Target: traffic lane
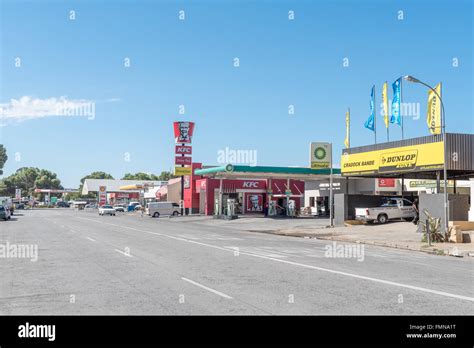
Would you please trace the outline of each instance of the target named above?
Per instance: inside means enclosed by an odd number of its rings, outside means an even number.
[[[197,275],[194,279],[221,289],[226,286],[226,293],[237,292],[244,302],[261,307],[264,303],[268,312],[292,314],[315,314],[314,310],[328,307],[328,303],[337,301],[338,305],[327,310],[334,311],[324,314],[362,314],[366,313],[379,314],[401,313],[414,314],[431,314],[429,303],[433,294],[405,288],[392,284],[388,286],[370,281],[335,276],[317,272],[308,273],[306,269],[294,269],[305,265],[286,264],[282,265],[272,265],[267,262],[256,262],[247,258],[233,258],[239,262],[229,260],[227,255],[233,251],[210,244],[186,240],[172,236],[172,240],[191,243],[191,249],[181,245],[178,251],[172,250],[173,245],[165,242],[170,237],[158,232],[142,232],[159,237],[159,243],[155,246],[152,241],[141,244],[151,249],[145,252],[150,256],[157,246],[161,246],[160,252],[173,251],[165,257],[174,265],[182,265]],[[130,234],[132,243],[141,238],[138,236],[139,228],[118,226],[110,222],[115,218],[101,221],[93,220],[94,225],[101,223],[112,232],[108,237],[116,238],[118,232]],[[468,312],[465,305],[456,300],[443,296],[443,303],[433,312],[438,313],[454,313],[452,308],[456,308],[456,313]],[[299,305],[285,301],[295,297],[295,292],[300,300]],[[217,250],[223,251],[224,254],[215,258],[211,253]],[[135,252],[141,253],[143,249],[133,245]],[[202,247],[212,248],[203,255]],[[369,292],[370,303],[365,301]],[[240,256],[250,256],[241,252]],[[277,260],[265,259],[265,261],[279,261]],[[182,255],[188,255],[183,260]],[[196,252],[196,256],[189,256]],[[348,292],[352,295],[348,299]]]
[[[211,242],[219,247],[232,248],[253,253],[301,262],[307,264],[334,269],[345,272],[356,272],[361,275],[443,291],[450,293],[471,297],[473,293],[473,270],[474,262],[470,259],[461,259],[450,257],[444,257],[427,254],[359,244],[364,250],[364,259],[360,263],[360,258],[326,257],[326,247],[334,247],[333,242],[328,241],[261,234],[257,239],[251,232],[238,232],[231,230],[224,231],[219,228],[198,226],[194,229],[192,224],[180,225],[174,222],[169,224],[166,219],[136,218],[132,216],[124,216],[119,223],[127,228],[138,228],[151,232],[168,228],[173,236],[190,239],[199,242]],[[357,248],[357,244],[336,242],[336,246],[341,245],[349,245]],[[98,219],[95,221],[107,221],[112,224],[119,224],[112,217],[111,221]]]
[[[78,233],[70,230],[66,221],[57,221],[53,224],[52,219],[61,219],[60,215],[42,218],[37,216],[28,223],[28,219],[23,220],[20,229],[10,230],[15,236],[25,242],[39,244],[40,251],[37,263],[23,260],[7,259],[1,263],[3,279],[0,300],[0,313],[5,314],[188,314],[223,314],[235,312],[250,314],[259,313],[255,308],[238,302],[234,302],[198,287],[169,272],[163,271],[157,264],[144,269],[143,264],[118,252],[109,245],[92,241]],[[5,233],[6,240],[13,240]]]

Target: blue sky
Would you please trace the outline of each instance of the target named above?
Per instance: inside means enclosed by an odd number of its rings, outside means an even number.
[[[24,166],[34,166],[56,171],[65,187],[77,187],[80,178],[95,170],[107,171],[119,179],[124,173],[140,171],[158,173],[173,167],[174,147],[172,121],[196,121],[193,161],[217,164],[218,150],[257,150],[258,165],[307,166],[310,141],[328,141],[334,144],[334,162],[338,164],[345,134],[345,110],[350,106],[352,115],[351,146],[373,144],[374,134],[362,126],[368,116],[371,86],[376,85],[378,141],[386,141],[386,134],[379,108],[382,84],[407,74],[413,75],[433,85],[442,80],[448,132],[474,133],[473,98],[473,7],[471,1],[192,1],[23,1],[1,0],[1,77],[0,104],[9,106],[11,100],[29,96],[33,101],[64,97],[70,100],[95,101],[95,118],[50,116],[27,119],[9,118],[1,120],[0,135],[10,157],[4,168],[5,176]],[[427,92],[423,86],[403,83],[403,102],[420,103],[420,119],[405,118],[405,138],[428,135],[425,119]],[[391,140],[401,139],[400,127],[390,126]],[[288,105],[295,105],[295,115],[288,115]],[[287,20],[290,9],[295,12],[295,20]],[[185,21],[179,20],[179,10],[185,10]],[[69,20],[70,10],[76,11],[76,20]],[[178,114],[179,105],[185,105],[185,115]],[[240,67],[234,68],[234,57],[240,58]],[[132,64],[128,69],[123,65],[127,56]],[[17,56],[21,59],[21,67],[14,67]],[[342,67],[345,56],[349,59],[349,67]],[[398,10],[403,11],[404,20],[398,20]],[[453,57],[458,59],[458,67],[453,67]],[[127,152],[131,161],[124,160]]]

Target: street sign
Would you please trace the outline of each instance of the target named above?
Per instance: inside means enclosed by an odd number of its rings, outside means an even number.
[[[192,173],[192,167],[175,167],[174,174],[177,176],[182,176],[191,175]]]
[[[192,146],[180,145],[176,145],[175,148],[175,154],[182,155],[191,155],[192,153]]]
[[[177,157],[179,156],[175,157],[175,164],[178,165],[191,165],[192,163],[192,157]]]
[[[107,202],[107,195],[106,186],[99,186],[99,205],[101,206],[106,204]]]
[[[58,198],[53,196],[52,198],[51,196],[51,202],[52,204],[56,204],[58,199]]]
[[[329,168],[331,167],[332,157],[332,147],[330,143],[322,142],[312,142],[310,145],[310,165],[312,169]]]

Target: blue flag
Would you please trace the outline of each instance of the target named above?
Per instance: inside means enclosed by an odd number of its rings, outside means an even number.
[[[374,131],[375,131],[375,84],[372,88],[371,94],[370,107],[371,113],[364,125],[367,129]]]
[[[395,123],[399,125],[401,125],[401,114],[400,110],[401,98],[401,78],[399,78],[392,84],[393,92],[392,110],[392,114],[390,120],[391,123]]]

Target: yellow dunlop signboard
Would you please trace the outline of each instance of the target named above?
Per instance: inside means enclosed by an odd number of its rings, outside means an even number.
[[[191,175],[192,173],[192,168],[190,167],[175,167],[174,174],[177,176],[184,176]]]
[[[443,142],[422,144],[371,151],[352,154],[344,154],[341,158],[341,171],[343,175],[355,175],[385,173],[394,173],[410,171],[425,171],[442,169],[444,160],[443,155]]]

